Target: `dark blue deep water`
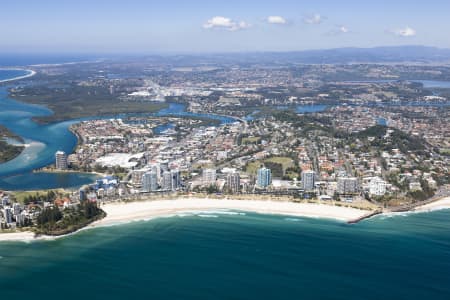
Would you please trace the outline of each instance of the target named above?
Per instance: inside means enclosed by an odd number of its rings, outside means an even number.
[[[450,211],[437,212],[390,217],[379,217],[354,225],[324,220],[261,215],[251,213],[230,215],[211,212],[181,217],[162,218],[149,221],[87,230],[55,241],[24,243],[0,243],[0,290],[2,299],[30,298],[35,299],[165,299],[401,299],[450,299]]]

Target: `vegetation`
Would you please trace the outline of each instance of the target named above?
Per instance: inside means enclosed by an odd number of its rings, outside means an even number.
[[[31,219],[27,219],[23,227],[29,227],[38,234],[53,235],[61,235],[73,232],[86,226],[91,223],[107,215],[98,207],[96,202],[85,201],[78,204],[71,205],[66,208],[61,207],[64,202],[60,199],[69,198],[63,189],[59,190],[34,191],[26,192],[18,192],[11,194],[11,198],[15,201],[27,205],[32,205],[32,211],[39,213],[37,217],[32,223]]]
[[[371,142],[371,146],[377,147],[378,149],[385,150],[390,150],[396,148],[405,153],[409,151],[418,151],[420,152],[426,149],[425,148],[426,142],[422,139],[415,137],[410,136],[407,134],[395,128],[391,128],[381,125],[377,125],[355,134],[352,136],[359,138],[363,138],[374,137],[375,139]],[[389,138],[385,141],[384,137],[389,129],[391,132]]]
[[[257,144],[261,141],[261,137],[242,137],[241,143],[244,145],[251,144]]]
[[[330,119],[323,117],[319,117],[312,115],[298,115],[297,113],[290,111],[281,111],[273,113],[273,117],[277,120],[284,122],[289,122],[293,124],[293,127],[302,129],[302,133],[305,134],[310,131],[316,130],[323,131],[327,133],[333,133],[334,131],[332,127],[332,123]]]
[[[44,105],[51,109],[55,114],[37,118],[38,122],[47,123],[84,117],[113,115],[121,113],[153,113],[168,107],[168,103],[152,102],[136,102],[124,101],[115,96],[111,95],[107,87],[99,86],[83,86],[72,84],[65,87],[57,88],[53,88],[46,86],[32,86],[11,92],[11,97],[17,100],[30,103]]]
[[[212,184],[213,185],[209,185],[206,189],[207,194],[213,194],[219,192],[219,190],[217,186]]]
[[[270,169],[273,177],[279,178],[283,177],[283,166],[282,164],[269,161],[265,161],[265,164],[264,162],[265,167]]]
[[[37,218],[37,224],[40,228],[45,226],[49,228],[54,226],[56,222],[60,221],[63,217],[63,216],[60,210],[56,207],[49,207],[41,211],[41,212]]]
[[[443,149],[438,149],[440,150],[436,152],[439,152],[441,155],[450,156],[450,148],[441,148]]]
[[[126,174],[127,172],[128,171],[124,168],[119,166],[113,166],[111,167],[107,166],[103,166],[99,164],[96,164],[93,169],[93,171],[99,173],[118,174]],[[77,166],[75,166],[71,168],[75,170],[77,170],[81,169]]]
[[[422,190],[412,191],[407,194],[415,201],[422,201],[430,198],[434,196],[435,191],[429,187],[428,183],[426,181],[422,180],[420,181]]]
[[[6,162],[11,160],[18,156],[23,151],[24,147],[22,146],[17,146],[11,145],[6,142],[2,140],[0,140],[0,163]]]
[[[19,136],[10,131],[9,129],[2,125],[0,125],[0,137],[7,137],[16,139],[22,142],[23,142],[23,139]]]
[[[22,139],[14,134],[5,127],[1,125],[0,126],[0,163],[6,162],[13,159],[19,155],[24,149],[24,147],[22,146],[17,146],[8,144],[3,138],[7,137],[16,139],[20,141],[22,141]]]
[[[256,161],[248,163],[245,169],[247,173],[252,174],[256,174],[258,168],[262,165],[264,165],[272,171],[272,176],[274,177],[287,179],[286,174],[289,178],[298,177],[298,173],[296,171],[294,161],[290,157],[280,156],[274,156],[260,161]]]
[[[102,218],[106,215],[104,211],[99,208],[95,202],[85,201],[75,207],[67,208],[62,211],[58,208],[53,206],[45,208],[40,214],[37,220],[37,225],[34,231],[38,234],[53,235],[61,235],[73,232],[84,227],[93,222]]]
[[[194,187],[193,191],[196,192],[206,192],[206,194],[214,194],[219,192],[219,188],[215,184],[211,184],[205,187],[202,187],[198,186]]]
[[[12,195],[14,200],[22,204],[27,205],[32,203],[36,204],[39,203],[48,202],[52,202],[58,198],[59,197],[63,197],[68,195],[65,195],[63,190],[44,190],[42,191],[32,191],[20,192],[16,192]]]

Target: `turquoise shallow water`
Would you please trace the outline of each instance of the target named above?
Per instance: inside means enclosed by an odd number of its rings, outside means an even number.
[[[261,215],[251,213],[239,214],[222,214],[209,212],[94,229],[54,241],[27,243],[0,243],[0,287],[2,298],[31,297],[35,299],[56,299],[64,295],[65,299],[130,299],[135,298],[143,299],[450,299],[450,210],[430,213],[391,217],[379,217],[354,225],[350,225],[324,220]]]
[[[94,174],[84,173],[54,173],[38,172],[36,173],[28,173],[10,176],[0,179],[0,185],[2,189],[10,191],[19,190],[32,190],[51,189],[66,188],[73,189],[85,184],[93,183],[99,176]]]
[[[50,115],[52,112],[45,107],[17,102],[7,97],[7,90],[4,88],[0,88],[0,124],[5,126],[15,133],[23,138],[27,146],[21,155],[10,161],[0,165],[0,189],[17,190],[26,189],[24,190],[41,189],[63,187],[67,188],[80,186],[84,184],[92,182],[94,177],[86,174],[70,174],[72,175],[48,174],[43,173],[37,174],[30,173],[34,169],[41,168],[54,162],[54,153],[59,150],[71,153],[77,142],[76,137],[67,129],[75,121],[70,121],[45,125],[40,125],[34,122],[31,118],[37,116]]]

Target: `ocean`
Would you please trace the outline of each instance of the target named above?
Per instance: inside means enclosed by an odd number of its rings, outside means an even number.
[[[94,61],[106,57],[103,55],[95,55],[63,54],[33,54],[25,53],[21,54],[15,53],[0,53],[0,67],[19,67],[32,65],[43,64],[56,64],[76,62],[90,61]]]
[[[68,299],[274,299],[450,299],[450,210],[428,213],[381,216],[353,225],[328,220],[243,213],[230,213],[210,212],[183,214],[176,216],[88,230],[56,240],[27,243],[0,243],[0,284],[1,298]]]
[[[29,72],[25,70],[13,69],[0,69],[0,81],[13,78],[24,76],[28,74],[29,74]]]

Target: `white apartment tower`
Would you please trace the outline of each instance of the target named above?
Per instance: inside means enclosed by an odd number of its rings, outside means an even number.
[[[369,194],[372,195],[379,196],[383,196],[386,192],[386,182],[380,178],[379,177],[375,177],[373,178],[372,178],[369,184]]]
[[[315,181],[316,175],[314,171],[308,170],[301,173],[302,187],[304,191],[313,191],[315,187]]]
[[[216,171],[215,169],[204,169],[203,172],[203,179],[202,177],[203,183],[204,185],[208,185],[215,184],[217,178]]]
[[[232,172],[234,173],[230,173],[227,175],[226,182],[227,187],[231,193],[238,193],[240,190],[240,174],[237,172]]]
[[[57,151],[55,154],[55,161],[56,169],[62,170],[66,170],[68,167],[67,156],[65,152],[63,151]]]

